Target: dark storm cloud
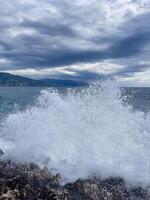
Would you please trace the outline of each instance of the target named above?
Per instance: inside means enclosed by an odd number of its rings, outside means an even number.
[[[150,27],[149,23],[150,13],[146,11],[148,5],[143,4],[143,11],[140,11],[141,8],[139,3],[131,1],[131,5],[132,9],[129,11],[128,5],[124,4],[121,0],[119,4],[114,0],[114,14],[107,9],[105,11],[105,6],[109,6],[110,2],[102,1],[101,4],[105,5],[104,8],[99,6],[99,1],[95,0],[93,4],[87,0],[87,2],[81,1],[71,2],[67,0],[60,1],[46,0],[42,3],[36,0],[34,1],[24,1],[17,0],[13,3],[9,0],[0,5],[1,12],[0,15],[0,59],[4,59],[6,63],[0,62],[0,70],[17,69],[24,69],[28,68],[37,69],[61,67],[72,65],[77,65],[81,63],[89,63],[102,62],[106,60],[110,60],[124,66],[120,71],[116,72],[116,75],[124,76],[129,76],[136,72],[140,72],[147,69],[150,66],[139,64],[141,56],[142,54],[146,60],[150,62],[149,56],[150,50]],[[81,79],[88,78],[86,79],[101,77],[102,75],[94,71],[89,73],[87,70],[79,71],[74,70]],[[132,10],[139,10],[140,13],[133,16]],[[113,19],[116,14],[119,17]],[[123,9],[118,6],[123,5]],[[127,60],[125,64],[123,60]],[[110,23],[111,19],[114,22]],[[119,9],[122,9],[119,13]]]
[[[133,35],[129,37],[124,38],[120,40],[119,40],[114,44],[112,46],[109,50],[108,48],[108,53],[110,56],[111,57],[112,55],[112,58],[116,58],[129,57],[134,56],[134,55],[139,53],[142,52],[144,46],[150,42],[150,31],[148,32],[136,33]]]
[[[143,47],[150,42],[150,32],[144,32],[142,33],[138,33],[129,37],[121,38],[114,42],[111,46],[106,49],[102,50],[82,50],[67,49],[63,49],[63,47],[59,47],[58,49],[54,49],[45,42],[41,37],[37,35],[37,37],[31,36],[22,35],[16,38],[16,44],[20,44],[18,47],[14,47],[13,51],[8,51],[0,54],[1,56],[6,58],[14,62],[14,66],[23,67],[27,66],[40,67],[52,67],[68,65],[84,62],[90,62],[101,61],[107,59],[116,59],[135,56],[142,52]],[[9,44],[5,44],[4,42],[0,42],[6,48],[10,50]]]
[[[76,36],[76,34],[72,29],[72,28],[64,24],[59,23],[55,24],[54,22],[54,24],[50,24],[48,20],[47,22],[41,21],[35,21],[27,19],[23,19],[25,20],[21,23],[20,24],[21,27],[30,28],[37,31],[38,32],[45,35],[45,34],[49,36],[60,36],[71,37]]]
[[[119,71],[111,75],[115,75],[119,76],[117,75],[124,77],[130,77],[135,73],[141,72],[144,71],[150,67],[149,64],[135,64],[137,65],[132,65],[126,66],[123,68],[119,70],[117,70]]]
[[[2,49],[4,50],[11,51],[12,49],[12,48],[10,44],[3,41],[0,41],[0,47],[4,48]]]

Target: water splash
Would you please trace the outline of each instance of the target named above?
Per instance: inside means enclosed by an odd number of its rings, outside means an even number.
[[[79,90],[68,90],[67,94],[61,94],[56,90],[42,90],[35,106],[30,108],[23,112],[19,112],[15,114],[10,114],[4,123],[1,133],[4,141],[12,144],[6,150],[5,155],[19,161],[33,161],[41,164],[46,160],[50,169],[60,172],[65,180],[69,181],[90,176],[93,174],[104,177],[113,176],[120,176],[130,183],[134,182],[148,184],[150,183],[150,123],[150,119],[149,115],[145,116],[143,112],[133,112],[131,107],[125,104],[120,94],[120,90],[113,81],[106,81],[102,83],[91,84],[88,88],[83,88]]]

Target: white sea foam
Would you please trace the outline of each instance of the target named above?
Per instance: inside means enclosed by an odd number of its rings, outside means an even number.
[[[150,119],[149,115],[145,116],[143,112],[133,112],[131,108],[123,103],[120,94],[120,89],[111,81],[106,81],[100,84],[92,84],[90,87],[82,89],[80,91],[71,90],[65,95],[59,93],[55,90],[46,90],[42,91],[35,106],[23,112],[18,112],[15,114],[10,114],[4,122],[1,132],[3,139],[3,145],[10,144],[9,148],[5,148],[5,155],[18,161],[32,161],[40,163],[47,160],[49,168],[61,173],[64,179],[69,181],[90,176],[93,174],[104,177],[113,176],[121,176],[127,181],[131,182],[150,184]]]

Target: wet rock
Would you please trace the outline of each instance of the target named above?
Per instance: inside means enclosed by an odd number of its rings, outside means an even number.
[[[13,200],[20,199],[20,195],[18,190],[11,190],[7,188],[7,191],[4,193],[0,195],[0,200]]]
[[[67,184],[66,187],[69,194],[69,199],[72,200],[85,200],[83,199],[92,200],[106,199],[109,200],[125,200],[129,199],[129,195],[127,192],[124,183],[120,184],[120,179],[118,179],[118,182],[115,180],[111,178],[112,179],[102,180],[95,179],[91,180],[79,180],[72,184]],[[115,185],[114,183],[115,181]]]
[[[150,195],[149,188],[135,187],[137,188],[132,188],[130,191],[130,193],[132,197],[133,200],[138,200],[136,199],[140,200],[144,200],[142,199],[147,200],[149,200],[150,199]]]
[[[124,180],[120,178],[109,178],[104,180],[95,178],[91,179],[84,180],[80,179],[72,183],[69,183],[63,186],[60,184],[61,178],[60,174],[52,175],[46,167],[42,169],[37,165],[33,163],[28,164],[17,164],[9,160],[0,161],[0,200],[7,200],[11,199],[12,200],[138,200],[149,200],[150,198],[148,191],[148,189],[138,188],[127,189],[125,185]]]
[[[31,199],[29,200],[42,199],[62,199],[66,200],[66,194],[63,188],[63,187],[60,186],[59,181],[59,176],[57,175],[52,175],[46,167],[42,169],[37,165],[33,163],[27,164],[17,164],[11,161],[0,161],[0,199],[19,199],[26,200]]]
[[[44,167],[41,171],[41,173],[43,177],[44,178],[48,180],[49,179],[53,177],[51,173],[49,171],[47,167]]]
[[[34,170],[39,169],[39,166],[35,163],[30,163],[29,166],[31,170]]]
[[[50,189],[48,193],[49,193],[47,198],[51,200],[68,200],[68,193],[65,191],[58,190]]]

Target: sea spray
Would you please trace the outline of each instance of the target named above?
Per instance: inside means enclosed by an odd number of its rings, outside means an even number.
[[[65,181],[72,181],[78,178],[86,178],[93,175],[104,177],[115,176],[120,176],[130,183],[135,183],[150,184],[150,115],[145,116],[143,112],[133,112],[132,108],[125,103],[124,99],[122,99],[120,89],[114,82],[109,80],[102,83],[95,83],[86,88],[77,89],[69,89],[65,94],[53,89],[43,90],[37,101],[36,105],[16,114],[10,114],[7,119],[3,122],[3,126],[1,129],[1,137],[4,145],[9,143],[9,148],[5,148],[5,156],[20,162],[29,161],[36,162],[40,164],[47,162],[49,169],[61,173]]]

